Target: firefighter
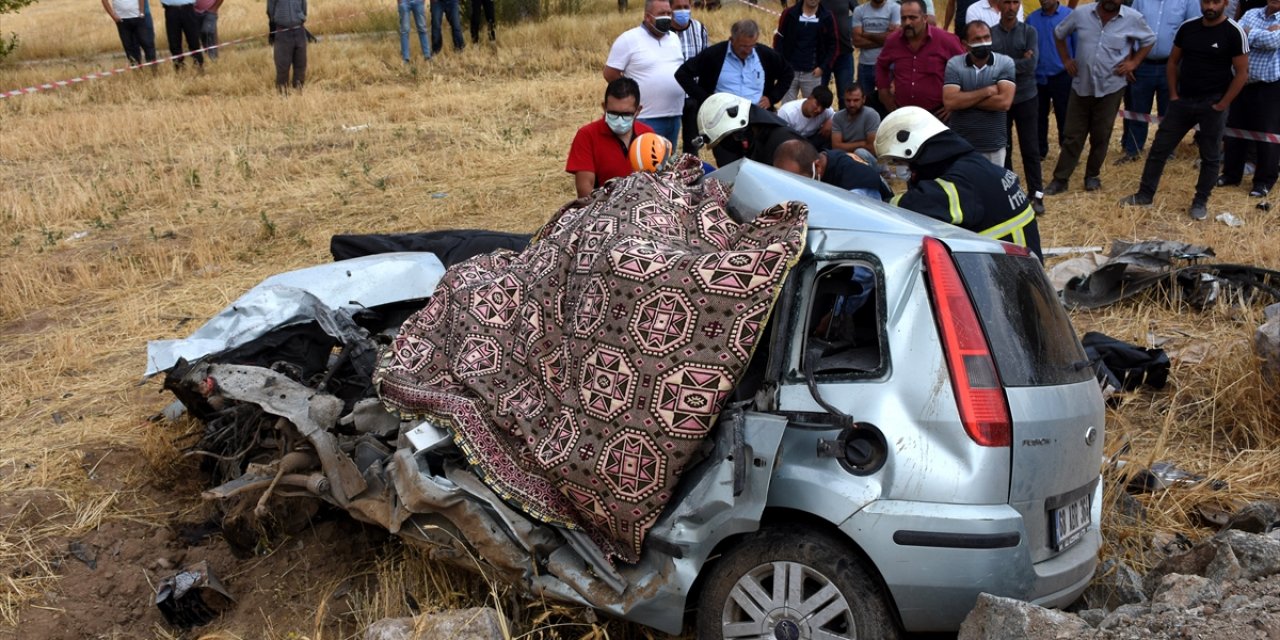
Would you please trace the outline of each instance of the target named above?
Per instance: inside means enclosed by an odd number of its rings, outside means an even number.
[[[896,109],[884,119],[877,131],[875,145],[878,156],[906,161],[911,170],[906,191],[890,200],[894,205],[973,231],[984,236],[1009,242],[1028,248],[1042,259],[1038,227],[1029,197],[1021,188],[1016,173],[992,163],[967,142],[925,109],[910,106]]]
[[[788,140],[803,138],[788,127],[786,122],[773,113],[741,97],[727,93],[715,93],[705,100],[699,109],[697,119],[700,136],[699,143],[711,148],[717,164],[721,167],[744,157],[766,164],[771,164],[777,147]]]

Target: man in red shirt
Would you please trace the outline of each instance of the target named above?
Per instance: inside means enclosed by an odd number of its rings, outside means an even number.
[[[891,111],[901,106],[916,106],[928,110],[944,122],[949,119],[949,113],[943,105],[942,99],[944,72],[947,61],[952,57],[968,53],[956,36],[927,22],[924,0],[901,0],[901,28],[888,36],[876,64],[876,85],[881,101],[887,110]]]
[[[605,116],[580,128],[577,132],[571,146],[566,164],[566,171],[574,174],[577,197],[584,197],[611,179],[631,174],[632,170],[628,154],[629,145],[636,135],[653,131],[651,127],[635,120],[640,108],[640,90],[635,80],[625,77],[620,77],[607,84],[603,106]]]

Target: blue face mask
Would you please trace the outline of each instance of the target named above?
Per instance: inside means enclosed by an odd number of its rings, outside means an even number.
[[[636,116],[625,116],[606,113],[605,118],[606,124],[611,131],[617,135],[624,135],[632,130]]]
[[[673,13],[673,20],[676,25],[682,28],[687,26],[690,22],[691,18],[691,10],[687,9],[675,10]]]

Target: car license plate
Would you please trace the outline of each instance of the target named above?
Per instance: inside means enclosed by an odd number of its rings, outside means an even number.
[[[1091,524],[1091,494],[1087,493],[1080,498],[1064,506],[1050,512],[1050,519],[1053,526],[1053,544],[1055,551],[1061,551],[1071,546],[1081,540]]]

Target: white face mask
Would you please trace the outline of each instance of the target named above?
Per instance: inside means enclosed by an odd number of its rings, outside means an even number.
[[[811,178],[815,180],[819,180],[819,177],[817,168],[817,164],[816,162],[811,165]]]
[[[606,123],[610,130],[617,135],[623,135],[632,131],[635,119],[635,116],[625,116],[606,113],[605,118]]]

